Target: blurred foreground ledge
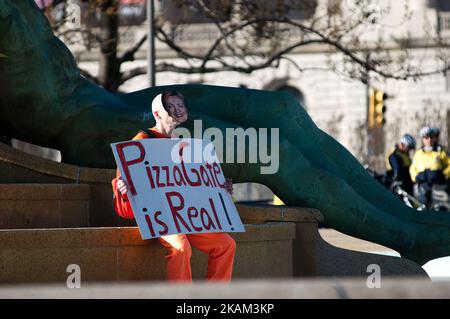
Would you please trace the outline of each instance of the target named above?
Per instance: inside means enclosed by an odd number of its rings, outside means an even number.
[[[414,278],[391,278],[381,278],[381,288],[369,288],[365,278],[344,279],[340,278],[291,280],[256,280],[234,281],[230,284],[197,282],[193,285],[185,284],[171,284],[160,282],[119,283],[95,283],[83,285],[78,289],[70,289],[62,285],[38,285],[0,286],[0,298],[53,298],[76,299],[81,298],[94,299],[98,298],[119,299],[154,299],[288,299],[320,299],[324,298],[331,299],[342,299],[365,298],[372,299],[450,298],[450,282],[433,282],[426,280]]]

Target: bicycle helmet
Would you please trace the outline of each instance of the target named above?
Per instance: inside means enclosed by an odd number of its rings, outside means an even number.
[[[434,133],[433,128],[432,128],[429,126],[425,126],[420,129],[420,135],[423,139],[423,137],[428,137],[433,135]]]
[[[415,149],[416,147],[416,142],[414,137],[409,134],[405,134],[401,137],[400,142],[400,143],[404,145],[410,149]]]
[[[437,136],[441,135],[440,134],[440,129],[437,127],[433,127],[431,128],[432,132],[432,135]]]

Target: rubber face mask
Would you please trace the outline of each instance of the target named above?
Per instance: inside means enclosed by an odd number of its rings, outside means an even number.
[[[180,124],[186,121],[187,120],[188,112],[183,100],[183,99],[178,96],[169,96],[166,102],[165,109],[169,115],[170,116],[171,116],[173,120]]]
[[[187,109],[183,101],[180,97],[176,96],[169,96],[167,103],[167,107],[164,106],[162,102],[162,94],[158,94],[152,101],[152,113],[158,112],[159,120],[167,124],[182,123],[187,120]]]

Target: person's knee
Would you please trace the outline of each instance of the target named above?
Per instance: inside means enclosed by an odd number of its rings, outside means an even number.
[[[221,249],[231,255],[235,255],[234,254],[236,250],[236,243],[234,239],[230,236],[226,236],[221,243]]]
[[[188,240],[185,240],[175,247],[172,248],[172,255],[177,258],[190,259],[192,254],[192,249],[190,244]]]

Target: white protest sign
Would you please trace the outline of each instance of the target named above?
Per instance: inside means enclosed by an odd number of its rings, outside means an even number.
[[[212,143],[197,139],[142,139],[111,144],[115,159],[122,177],[128,185],[128,197],[143,239],[155,238],[165,235],[184,233],[235,232],[246,232],[230,195],[223,187],[225,180]]]

